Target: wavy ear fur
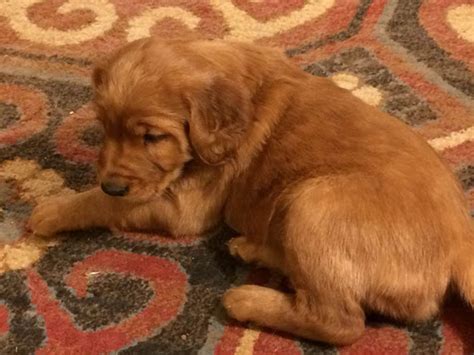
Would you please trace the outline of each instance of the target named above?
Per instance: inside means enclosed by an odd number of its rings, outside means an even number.
[[[191,114],[189,120],[189,135],[192,147],[201,160],[208,165],[221,165],[233,157],[244,137],[250,122],[251,100],[249,92],[243,85],[220,76],[216,76],[200,81],[188,98]]]

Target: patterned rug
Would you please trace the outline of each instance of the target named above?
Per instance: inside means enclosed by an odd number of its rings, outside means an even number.
[[[339,349],[237,324],[227,318],[220,304],[220,297],[229,287],[247,282],[278,285],[282,280],[266,271],[249,268],[232,259],[225,248],[225,241],[234,233],[224,227],[214,235],[169,240],[161,236],[98,230],[66,234],[44,241],[25,232],[25,224],[33,206],[44,196],[87,189],[94,183],[94,162],[101,139],[88,104],[91,97],[89,78],[92,63],[96,57],[128,42],[151,34],[167,38],[191,33],[203,37],[242,40],[280,47],[302,68],[315,75],[327,76],[370,104],[389,112],[413,127],[440,153],[462,182],[472,208],[474,203],[474,3],[470,0],[140,0],[0,0],[0,354],[102,354],[106,353],[141,354],[470,354],[474,352],[474,312],[458,300],[449,301],[438,319],[422,324],[407,326],[370,318],[366,335],[352,346]]]

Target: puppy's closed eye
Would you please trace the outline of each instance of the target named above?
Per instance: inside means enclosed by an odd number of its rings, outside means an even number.
[[[170,137],[168,134],[158,134],[146,133],[145,135],[144,133],[143,139],[145,144],[155,144],[167,139]]]

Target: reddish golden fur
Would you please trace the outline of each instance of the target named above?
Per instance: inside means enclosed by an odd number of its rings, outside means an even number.
[[[374,311],[406,321],[424,320],[436,314],[450,283],[456,285],[468,302],[474,305],[474,232],[461,190],[450,172],[426,143],[399,121],[369,106],[326,79],[311,76],[294,67],[277,52],[252,45],[214,41],[161,41],[148,39],[135,42],[120,50],[95,69],[94,78],[98,116],[105,128],[105,142],[99,163],[99,179],[129,186],[128,196],[118,198],[105,195],[99,188],[70,197],[56,198],[37,207],[32,216],[31,227],[38,234],[49,235],[59,231],[96,226],[144,230],[159,229],[174,235],[203,233],[224,221],[244,236],[230,241],[230,252],[248,262],[257,262],[284,273],[291,281],[295,292],[288,294],[267,288],[248,285],[229,290],[222,301],[231,316],[312,339],[339,344],[349,344],[362,335],[366,310]],[[168,133],[156,142],[143,144],[144,133]]]

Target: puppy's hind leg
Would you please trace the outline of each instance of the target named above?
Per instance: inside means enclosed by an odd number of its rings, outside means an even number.
[[[284,255],[284,271],[294,286],[295,293],[285,293],[265,287],[247,285],[229,290],[224,296],[223,301],[225,307],[230,315],[240,321],[251,321],[263,326],[279,330],[310,339],[340,345],[351,344],[361,336],[365,328],[365,316],[359,301],[363,286],[357,266],[344,252],[346,245],[350,245],[351,240],[345,241],[345,233],[339,238],[334,227],[344,225],[346,213],[333,201],[340,201],[339,183],[323,181],[310,181],[281,197],[281,201],[277,204],[269,229],[273,244],[280,244]],[[240,249],[246,251],[247,247],[238,249],[241,255]]]
[[[269,288],[251,285],[245,285],[227,291],[223,298],[223,304],[230,316],[242,322],[249,321],[265,327],[275,329],[313,340],[326,342],[338,345],[347,345],[356,341],[362,334],[365,328],[363,312],[356,303],[346,302],[338,303],[328,295],[316,298],[304,290],[297,290],[295,294],[288,294]]]

